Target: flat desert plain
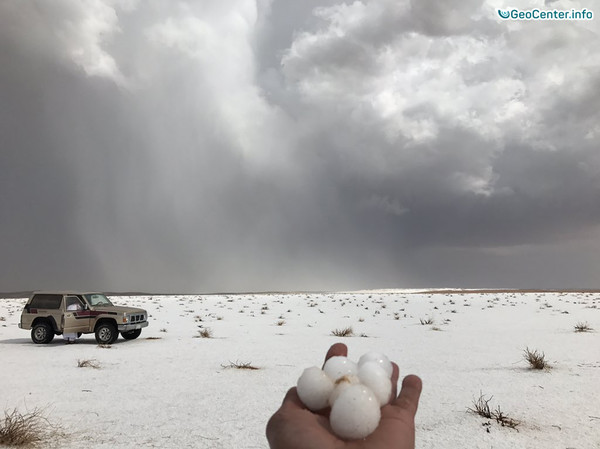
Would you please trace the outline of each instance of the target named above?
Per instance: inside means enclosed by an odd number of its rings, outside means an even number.
[[[355,359],[367,351],[382,351],[400,366],[401,375],[419,374],[424,386],[416,422],[418,448],[600,448],[600,292],[444,291],[382,290],[354,292],[143,296],[112,296],[113,303],[148,309],[150,324],[136,341],[119,340],[109,347],[99,347],[92,335],[84,335],[75,345],[65,345],[58,336],[49,345],[33,345],[28,332],[17,327],[26,298],[0,299],[0,405],[7,414],[16,409],[23,414],[41,410],[54,430],[39,446],[67,448],[267,448],[264,425],[306,366],[321,365],[329,345],[341,341],[349,347],[349,357]],[[513,420],[515,428],[468,411],[481,396],[492,409]],[[523,356],[526,349],[543,353],[548,369],[532,369]],[[352,334],[344,337],[332,335],[345,330]],[[88,360],[91,366],[77,366]]]

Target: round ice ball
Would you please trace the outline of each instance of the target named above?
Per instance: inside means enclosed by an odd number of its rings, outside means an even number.
[[[335,356],[328,359],[323,367],[323,371],[334,381],[344,376],[349,375],[357,375],[357,364],[344,356]]]
[[[330,377],[322,370],[315,366],[304,370],[297,383],[297,392],[299,397],[306,407],[313,411],[318,411],[328,406],[328,400],[334,388],[334,384]]]
[[[379,363],[385,371],[390,379],[392,374],[393,368],[391,363],[388,357],[382,353],[376,352],[369,352],[362,355],[359,360],[358,367],[365,363],[373,361]]]
[[[378,400],[381,407],[387,404],[390,398],[392,390],[392,383],[385,369],[376,361],[368,361],[359,366],[358,371],[358,378],[362,384],[370,388]]]
[[[359,377],[352,375],[346,375],[336,380],[334,384],[334,388],[329,398],[329,404],[331,407],[343,391],[352,385],[359,384],[360,382]]]
[[[379,403],[374,394],[369,388],[361,384],[358,384],[350,386],[344,390],[333,404],[329,418],[332,429],[339,437],[346,439],[361,439],[366,437],[374,431],[378,426],[381,415]]]

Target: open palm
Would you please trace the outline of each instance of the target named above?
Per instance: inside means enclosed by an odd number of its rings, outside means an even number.
[[[393,362],[392,387],[392,401],[381,409],[381,420],[376,430],[366,438],[361,440],[346,441],[336,436],[330,427],[328,417],[329,410],[319,413],[312,412],[305,407],[299,398],[295,388],[291,388],[287,393],[279,410],[272,416],[267,425],[267,436],[271,449],[413,449],[415,438],[414,419],[417,409],[422,386],[421,381],[417,376],[408,376],[404,379],[400,394],[396,397],[399,370],[397,365]],[[347,347],[340,343],[332,346],[327,353],[325,360],[335,356],[347,356]]]

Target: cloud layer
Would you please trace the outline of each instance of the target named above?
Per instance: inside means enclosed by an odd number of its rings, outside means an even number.
[[[500,19],[496,10],[509,7],[503,2],[379,1],[367,2],[235,0],[194,2],[62,0],[49,5],[43,2],[6,2],[0,5],[0,285],[3,291],[40,288],[167,291],[318,289],[421,286],[597,287],[600,210],[600,31],[597,21],[513,21]],[[546,7],[567,10],[587,7],[584,3],[559,0]],[[520,9],[545,6],[532,1]]]

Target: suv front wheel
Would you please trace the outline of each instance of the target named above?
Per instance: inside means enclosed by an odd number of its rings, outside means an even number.
[[[48,344],[53,340],[54,336],[54,332],[52,328],[49,323],[44,322],[40,322],[42,323],[35,324],[32,329],[31,334],[31,338],[34,343],[39,344]]]
[[[96,340],[99,344],[103,344],[108,345],[113,343],[117,340],[118,336],[118,332],[116,326],[110,323],[101,323],[96,329],[95,334]]]

